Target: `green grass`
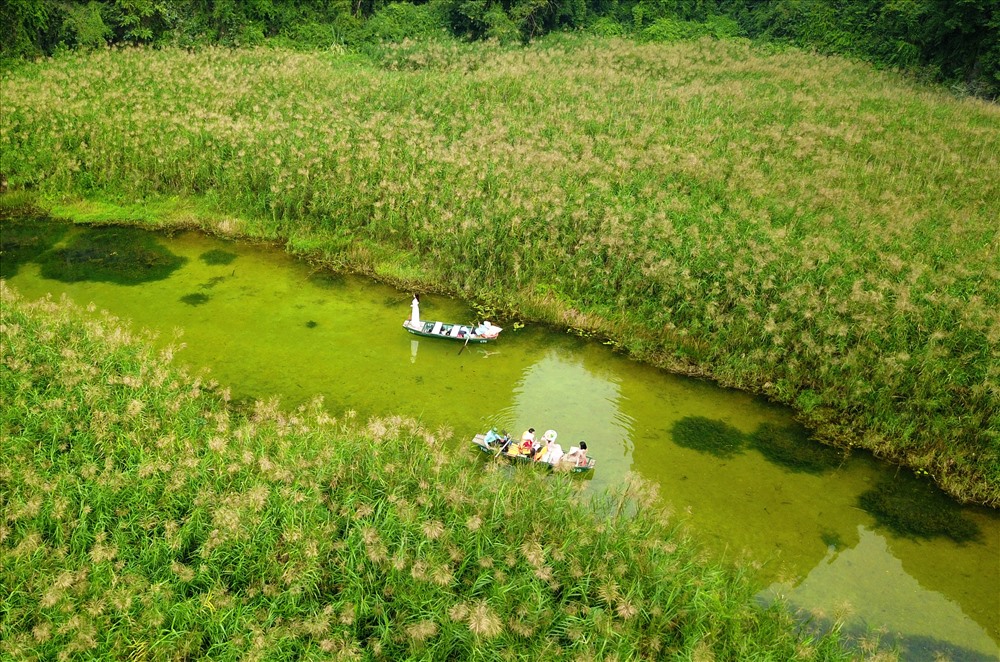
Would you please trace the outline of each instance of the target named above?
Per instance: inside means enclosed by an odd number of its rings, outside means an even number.
[[[105,314],[81,310],[65,300],[26,302],[0,282],[0,394],[5,405],[0,410],[0,585],[6,587],[0,621],[0,657],[7,659],[315,659],[432,660],[585,659],[854,660],[838,640],[838,626],[824,636],[798,626],[780,604],[758,607],[748,567],[709,562],[690,539],[656,507],[654,493],[634,479],[614,491],[583,501],[568,477],[506,471],[470,453],[440,452],[446,431],[427,431],[414,421],[388,417],[358,422],[350,411],[333,416],[319,402],[284,412],[274,402],[230,403],[225,390],[172,366],[169,349],[156,354],[146,336]],[[878,639],[854,643],[872,652]]]
[[[79,218],[96,205],[122,208],[134,223],[198,225],[226,236],[279,240],[295,253],[410,285],[421,283],[476,299],[509,317],[555,323],[610,339],[637,357],[671,370],[705,376],[795,406],[820,441],[864,448],[927,473],[958,499],[1000,505],[1000,271],[995,201],[1000,199],[1000,107],[923,88],[857,63],[785,49],[764,52],[740,40],[641,45],[623,40],[562,36],[521,48],[443,42],[383,47],[374,58],[278,50],[121,50],[68,54],[3,73],[8,106],[0,119],[0,166],[14,190],[33,189],[45,206]]]

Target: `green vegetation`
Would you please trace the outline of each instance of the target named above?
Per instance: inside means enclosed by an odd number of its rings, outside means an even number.
[[[238,256],[234,253],[217,249],[215,250],[208,251],[199,256],[200,260],[209,265],[227,265],[232,263]]]
[[[746,568],[710,565],[687,537],[652,505],[655,496],[637,481],[592,500],[578,499],[572,479],[529,471],[509,473],[490,463],[484,471],[477,454],[440,452],[448,431],[426,431],[411,421],[385,417],[360,423],[349,411],[334,419],[319,402],[285,413],[272,401],[233,405],[221,388],[173,367],[170,348],[156,354],[149,340],[108,315],[88,314],[65,301],[25,302],[0,281],[0,394],[5,405],[0,411],[0,585],[6,587],[0,624],[0,657],[7,659],[385,659],[594,659],[857,660],[841,648],[836,635],[800,632],[782,606],[759,607]],[[874,641],[856,642],[875,659],[888,659]]]
[[[867,59],[879,67],[906,70],[925,79],[948,83],[956,92],[994,98],[1000,93],[1000,21],[994,0],[908,0],[902,3],[879,0],[547,0],[416,0],[412,3],[381,0],[310,0],[250,2],[231,0],[12,0],[0,5],[0,60],[57,53],[66,49],[92,49],[110,45],[151,45],[189,48],[216,44],[246,47],[269,43],[289,48],[376,50],[381,42],[454,37],[471,40],[491,40],[505,44],[527,42],[554,32],[582,30],[604,36],[630,36],[642,41],[674,42],[707,36],[715,38],[747,37],[779,47],[792,45],[827,53]]]
[[[819,473],[838,466],[843,460],[842,454],[835,449],[815,443],[812,439],[809,431],[802,425],[780,426],[770,423],[762,425],[749,436],[749,444],[756,449],[770,461],[784,466],[796,471],[811,473]]]
[[[0,220],[3,230],[0,234],[0,278],[8,278],[17,274],[22,264],[33,261],[51,248],[64,236],[68,228],[67,224],[55,222],[43,215],[19,215],[15,217],[9,217],[0,213]]]
[[[188,305],[197,306],[205,304],[210,300],[210,296],[201,292],[186,294],[180,298],[180,301]]]
[[[0,119],[0,165],[13,191],[31,190],[51,212],[81,220],[101,217],[154,226],[195,224],[220,235],[281,240],[293,252],[397,282],[456,291],[501,315],[558,324],[610,339],[636,357],[678,372],[704,376],[795,406],[821,442],[862,447],[931,475],[944,489],[963,500],[1000,505],[1000,271],[995,201],[1000,199],[1000,108],[916,87],[863,65],[789,50],[758,50],[747,42],[706,40],[665,45],[563,35],[520,48],[443,41],[383,46],[367,57],[274,49],[131,50],[78,52],[4,73],[5,111]]]
[[[959,507],[927,483],[910,477],[897,476],[890,481],[883,481],[874,488],[860,495],[858,501],[859,505],[876,519],[878,523],[899,535],[917,538],[947,537],[959,542],[974,540],[981,535],[977,525],[963,516]]]
[[[88,281],[101,281],[129,285],[165,279],[183,264],[185,259],[175,255],[156,241],[155,236],[138,228],[124,227],[108,227],[73,237],[66,246],[46,252],[38,257],[42,275],[46,278],[67,282]]]
[[[745,444],[745,436],[741,431],[722,421],[698,416],[690,416],[677,421],[671,431],[674,442],[681,446],[709,453],[722,458],[732,457],[742,452]]]

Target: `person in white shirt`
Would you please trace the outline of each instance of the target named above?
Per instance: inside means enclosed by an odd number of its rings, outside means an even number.
[[[419,302],[419,295],[415,293],[413,299],[411,303],[411,323],[414,325],[420,325]]]

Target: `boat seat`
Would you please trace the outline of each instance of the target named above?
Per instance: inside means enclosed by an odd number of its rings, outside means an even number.
[[[431,331],[431,333],[435,334],[439,334],[441,330],[442,324],[443,323],[439,321],[434,324],[434,325]]]
[[[451,337],[458,337],[458,335],[461,329],[461,325],[455,324],[457,325],[454,325],[450,333]]]

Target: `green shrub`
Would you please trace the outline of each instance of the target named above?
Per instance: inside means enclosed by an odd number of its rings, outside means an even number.
[[[377,41],[400,42],[407,40],[418,40],[432,38],[441,38],[447,36],[447,24],[438,6],[431,4],[415,5],[408,2],[390,3],[376,13],[366,22],[365,31],[371,39]]]

